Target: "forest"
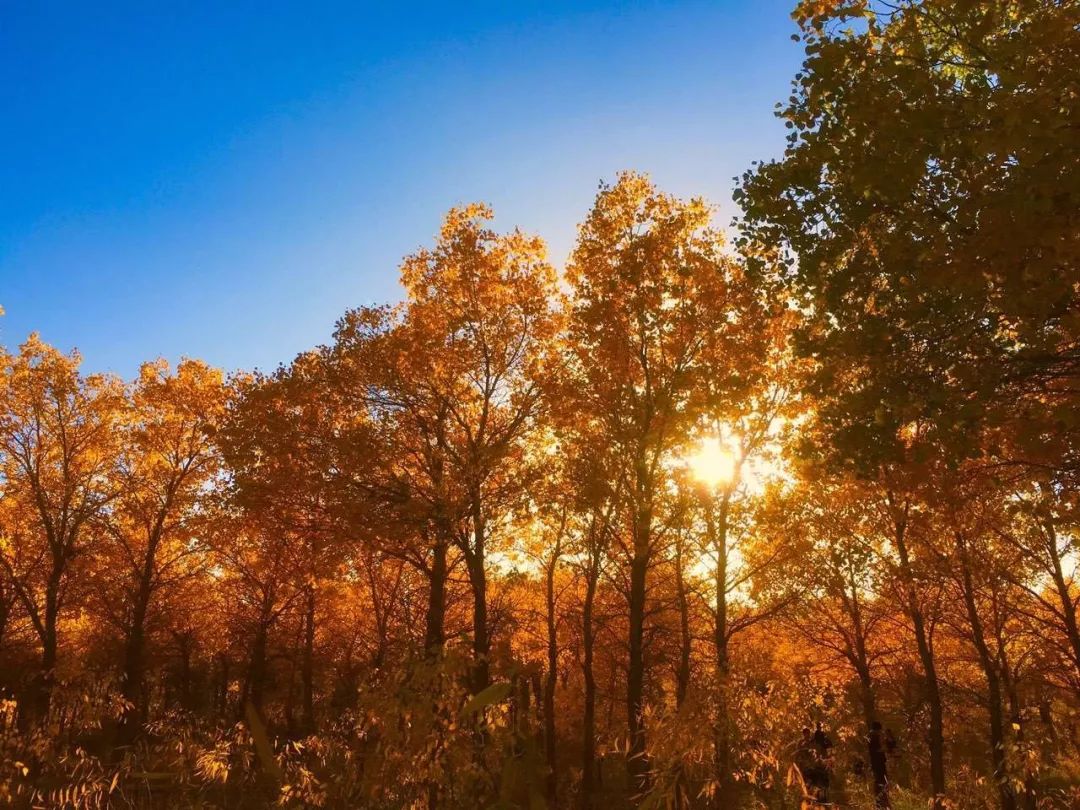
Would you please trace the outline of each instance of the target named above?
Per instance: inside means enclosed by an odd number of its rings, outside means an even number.
[[[401,303],[345,308],[328,339],[270,372],[224,372],[196,359],[147,361],[132,381],[82,368],[81,357],[31,336],[0,355],[0,804],[20,808],[757,808],[1066,808],[1080,806],[1080,8],[1076,0],[804,0],[793,14],[806,61],[776,111],[790,133],[782,156],[751,165],[734,183],[738,215],[727,227],[707,200],[669,195],[645,174],[628,171],[600,185],[564,267],[552,265],[540,235],[500,225],[480,202],[449,210],[436,237],[400,262]]]

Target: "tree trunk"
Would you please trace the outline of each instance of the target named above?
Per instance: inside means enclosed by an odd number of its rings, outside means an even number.
[[[876,699],[871,676],[869,669],[859,666],[858,669],[858,676],[860,684],[860,694],[864,716],[864,721],[868,729],[876,719]]]
[[[553,807],[556,801],[557,779],[557,747],[555,713],[555,695],[557,679],[558,653],[555,588],[555,574],[561,551],[561,537],[556,542],[546,573],[545,590],[546,606],[547,644],[547,669],[543,692],[544,737],[547,771],[545,783],[548,805]]]
[[[682,542],[681,538],[676,547],[676,591],[680,622],[680,650],[679,661],[676,676],[676,699],[677,707],[682,707],[687,695],[691,673],[691,641],[689,610],[689,603],[685,579]]]
[[[139,572],[132,613],[125,646],[125,662],[122,692],[123,696],[132,706],[120,725],[120,744],[131,744],[145,722],[147,712],[143,688],[145,659],[146,623],[153,587],[153,576],[156,553],[160,538],[160,532],[153,532],[148,540],[147,552]]]
[[[956,531],[955,537],[962,582],[962,589],[973,641],[987,683],[992,767],[1002,810],[1016,810],[1016,800],[1008,780],[1005,753],[1005,741],[1001,681],[993,656],[986,641],[983,626],[978,610],[974,585],[966,547],[962,535]]]
[[[428,655],[433,658],[441,654],[445,641],[446,590],[448,574],[447,545],[440,539],[432,545],[432,559],[430,573],[430,587],[426,618],[425,647]]]
[[[128,745],[132,743],[146,719],[146,711],[143,698],[143,667],[144,661],[146,601],[140,596],[132,612],[132,621],[127,633],[122,690],[122,696],[131,706],[121,719],[119,730],[119,745]]]
[[[154,593],[154,576],[157,552],[162,539],[165,516],[172,502],[171,494],[159,512],[147,537],[147,547],[138,569],[131,620],[126,641],[124,680],[122,690],[123,696],[131,705],[131,709],[121,723],[120,736],[122,744],[130,744],[144,724],[147,717],[146,696],[144,692],[146,629],[146,623],[152,597]]]
[[[471,549],[466,540],[467,565],[473,596],[473,693],[478,694],[490,684],[490,644],[486,597],[487,589],[485,561],[486,525],[480,491],[473,491],[471,495],[471,510],[473,537]]]
[[[46,584],[44,619],[41,637],[42,646],[41,669],[37,685],[35,700],[37,716],[44,721],[48,716],[50,710],[55,679],[55,670],[58,658],[58,639],[59,593],[65,567],[58,560],[54,565]]]
[[[714,576],[716,593],[716,611],[714,627],[714,639],[717,673],[725,679],[729,670],[728,641],[727,567],[727,559],[728,499],[725,498],[717,515],[713,514],[711,500],[707,512],[707,529],[710,534],[710,544],[718,557]]]
[[[930,715],[929,726],[929,745],[931,785],[934,795],[933,805],[936,810],[945,807],[944,799],[946,787],[944,758],[943,709],[935,661],[921,610],[916,609],[912,615],[920,660],[924,671]]]
[[[486,572],[482,556],[474,556],[469,560],[468,568],[473,597],[473,655],[472,690],[475,695],[490,685],[490,640],[488,634],[486,591]]]
[[[245,698],[261,713],[263,704],[266,670],[267,635],[268,629],[264,623],[260,623],[257,627],[249,664],[248,675],[245,687]],[[241,712],[245,709],[240,707]]]
[[[223,654],[219,653],[216,657],[219,663],[219,678],[217,686],[217,692],[214,700],[219,718],[225,718],[228,712],[228,704],[230,668],[228,658]]]
[[[305,734],[311,734],[315,729],[314,700],[314,650],[316,611],[316,597],[314,585],[310,583],[307,588],[304,622],[304,640],[302,653],[301,670],[302,701],[301,712],[301,731]]]
[[[1022,706],[1015,680],[1009,673],[1007,662],[1002,660],[1002,675],[1004,688],[1006,692],[1008,700],[1010,719],[1016,730],[1016,740],[1018,744],[1023,744],[1025,737],[1025,721],[1023,715]],[[1034,777],[1031,773],[1025,773],[1024,788],[1020,803],[1025,810],[1036,810],[1037,804],[1036,787]]]
[[[592,810],[595,789],[596,757],[596,737],[595,724],[596,684],[593,664],[595,637],[595,630],[593,622],[597,584],[599,576],[599,555],[592,553],[586,573],[586,587],[582,615],[583,655],[582,665],[584,681],[582,781],[581,790],[581,805],[584,810]]]
[[[849,571],[847,583],[850,590],[845,600],[853,626],[853,645],[848,648],[849,658],[859,678],[861,702],[863,706],[864,718],[868,732],[876,718],[876,698],[867,647],[867,632],[861,607],[860,590],[853,571]]]
[[[649,765],[647,760],[644,721],[644,624],[646,605],[646,582],[650,553],[651,529],[651,515],[648,507],[638,507],[635,517],[633,553],[630,569],[629,617],[629,655],[627,685],[627,707],[629,742],[628,772],[630,779],[630,788],[637,801],[647,792]]]
[[[425,650],[429,660],[441,656],[445,643],[446,595],[448,575],[448,550],[454,538],[453,524],[447,510],[448,499],[444,472],[446,447],[445,426],[446,413],[440,410],[436,424],[437,451],[432,460],[432,480],[435,491],[434,536],[431,546],[431,564],[429,573],[430,587],[426,619]]]
[[[179,664],[179,682],[178,687],[180,706],[187,711],[191,711],[195,708],[194,704],[192,684],[191,645],[188,638],[180,636],[177,640],[177,647],[180,660]]]
[[[709,546],[713,549],[717,559],[714,574],[714,586],[716,593],[716,601],[713,634],[715,655],[716,699],[716,714],[714,734],[714,770],[716,785],[713,802],[717,810],[725,808],[730,804],[731,760],[730,722],[727,695],[730,662],[728,652],[727,551],[728,515],[731,494],[724,493],[718,512],[714,511],[713,493],[708,493],[705,512]]]
[[[1080,628],[1077,621],[1075,605],[1070,587],[1065,577],[1057,541],[1056,527],[1050,519],[1043,519],[1043,526],[1046,536],[1047,552],[1051,562],[1051,574],[1061,607],[1061,613],[1072,658],[1072,664],[1078,676],[1080,676]],[[1075,681],[1080,685],[1080,677]],[[1079,695],[1080,686],[1076,686]]]
[[[918,653],[923,670],[927,701],[930,715],[928,742],[930,761],[931,788],[933,793],[932,806],[935,810],[944,810],[946,783],[944,761],[943,709],[933,650],[915,584],[906,537],[906,523],[902,520],[897,522],[894,540],[899,559],[908,615],[912,621]]]
[[[4,647],[4,641],[6,633],[11,617],[15,598],[14,591],[9,592],[4,589],[4,584],[0,581],[0,652]]]

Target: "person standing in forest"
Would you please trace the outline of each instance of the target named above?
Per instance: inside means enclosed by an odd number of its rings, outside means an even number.
[[[868,739],[868,747],[870,758],[870,767],[874,783],[875,808],[886,808],[890,807],[888,792],[886,741],[881,722],[876,720],[871,723]]]
[[[793,764],[798,770],[802,780],[805,797],[816,805],[826,801],[829,777],[826,764],[821,755],[816,734],[812,734],[808,727],[803,727],[801,734],[801,738],[797,746]]]
[[[813,736],[813,749],[816,762],[816,772],[818,792],[818,797],[821,802],[827,802],[829,789],[831,781],[831,756],[833,743],[824,730],[820,721],[818,721]]]

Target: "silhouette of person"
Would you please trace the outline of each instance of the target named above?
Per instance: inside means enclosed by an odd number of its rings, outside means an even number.
[[[795,763],[801,774],[807,796],[816,804],[826,803],[830,779],[828,754],[832,744],[819,725],[816,733],[812,733],[809,727],[804,727],[795,756]]]
[[[833,743],[822,728],[822,723],[819,721],[816,725],[816,729],[813,736],[814,744],[820,756],[824,758],[828,756]]]
[[[868,739],[868,748],[870,760],[870,765],[874,783],[875,807],[880,808],[889,808],[887,769],[887,750],[889,746],[889,734],[883,732],[881,723],[875,720],[871,724]]]
[[[816,725],[816,729],[813,735],[814,754],[817,762],[816,772],[819,801],[828,802],[828,792],[830,785],[830,757],[833,743],[823,729],[820,720]]]
[[[802,736],[796,751],[794,760],[802,778],[806,792],[813,798],[817,799],[818,781],[818,764],[811,732],[808,727],[803,727]]]

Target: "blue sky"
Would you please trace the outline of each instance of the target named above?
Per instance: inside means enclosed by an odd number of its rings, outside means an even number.
[[[401,256],[431,241],[445,209],[479,199],[494,205],[500,229],[517,225],[543,235],[560,265],[599,183],[625,167],[649,172],[662,187],[682,195],[703,194],[720,205],[722,224],[731,219],[733,175],[782,149],[784,130],[773,114],[802,58],[789,15],[794,0],[629,3],[573,2],[408,3],[314,2],[55,3],[8,0],[0,4],[0,301],[0,343],[14,347],[32,330],[65,350],[78,346],[88,368],[131,375],[146,358],[196,356],[228,369],[272,366],[329,339],[335,319],[349,306],[398,299],[397,266]]]

